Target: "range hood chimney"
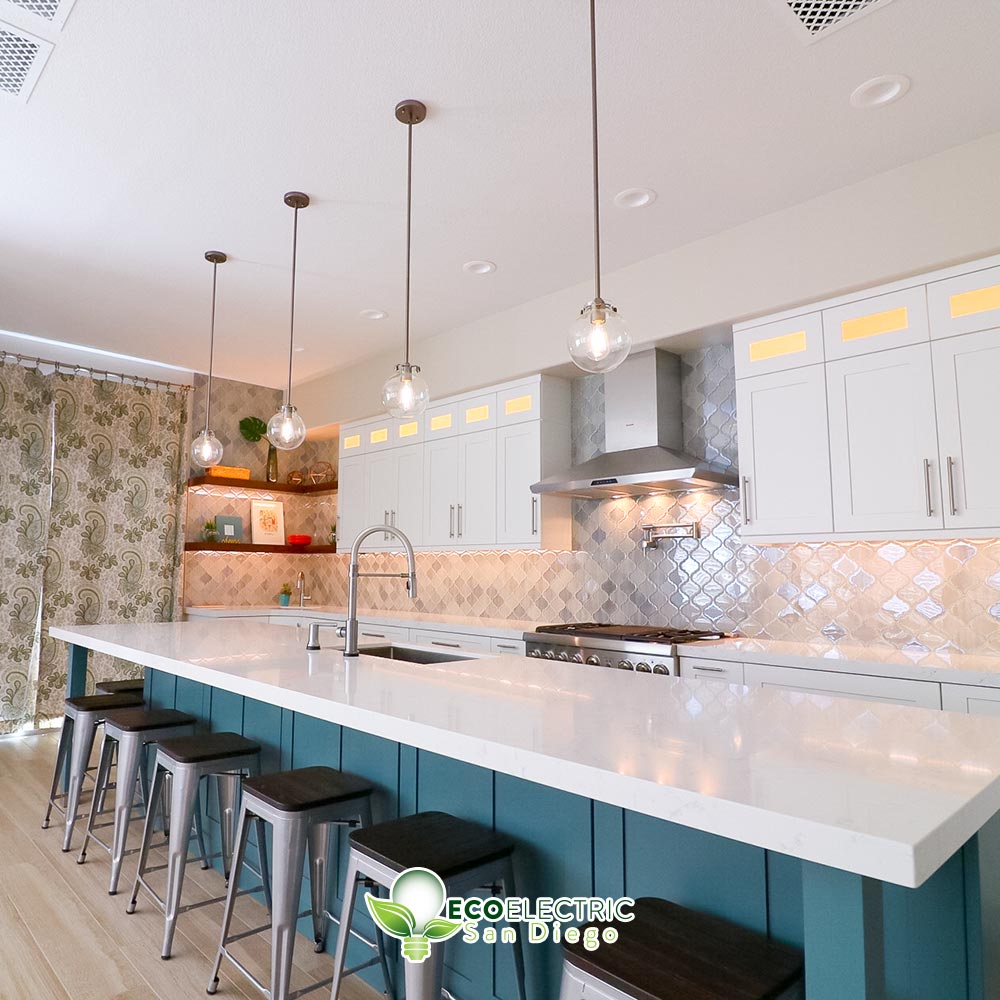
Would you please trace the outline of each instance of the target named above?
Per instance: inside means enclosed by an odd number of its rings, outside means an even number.
[[[631,356],[616,369],[605,375],[605,449],[597,457],[532,485],[532,493],[592,499],[633,497],[676,492],[696,488],[709,489],[737,485],[736,477],[713,469],[706,460],[689,455],[683,451],[680,358],[665,351],[654,349]]]

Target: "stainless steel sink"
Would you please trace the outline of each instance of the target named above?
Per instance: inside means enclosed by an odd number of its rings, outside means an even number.
[[[359,651],[360,655],[377,657],[420,664],[442,663],[475,659],[480,658],[476,654],[448,651],[441,651],[418,646],[391,643],[382,645],[366,646],[360,646]]]

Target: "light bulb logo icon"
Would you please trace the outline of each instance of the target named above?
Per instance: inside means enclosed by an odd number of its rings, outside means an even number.
[[[431,942],[447,940],[461,930],[463,923],[443,918],[440,914],[445,905],[446,893],[444,883],[436,873],[426,868],[410,868],[400,874],[394,881],[388,900],[366,893],[365,901],[372,918],[385,933],[401,940],[401,953],[409,962],[421,963],[430,955]]]

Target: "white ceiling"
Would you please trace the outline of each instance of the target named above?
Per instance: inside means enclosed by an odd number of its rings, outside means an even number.
[[[77,1],[29,103],[0,102],[0,328],[196,368],[206,367],[210,270],[202,251],[218,247],[233,257],[220,271],[219,374],[280,385],[286,356],[291,221],[281,194],[296,187],[314,198],[300,218],[297,381],[388,349],[401,337],[405,129],[392,116],[397,100],[416,96],[430,107],[427,122],[415,129],[414,332],[418,339],[586,279],[590,272],[587,17],[585,0],[406,0],[214,0]],[[609,271],[999,129],[1000,62],[996,58],[1000,5],[992,0],[897,0],[811,45],[776,0],[598,0],[606,267]],[[847,99],[859,82],[883,73],[908,73],[914,85],[903,101],[878,111],[855,111]],[[622,211],[611,206],[612,194],[627,186],[652,186],[660,198],[646,210]],[[495,275],[471,278],[460,269],[470,257],[497,261]],[[385,308],[391,316],[378,324],[358,318],[362,308]]]

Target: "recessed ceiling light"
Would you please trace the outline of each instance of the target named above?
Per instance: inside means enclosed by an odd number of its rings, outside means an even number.
[[[377,309],[365,309],[360,311],[360,316],[368,320],[377,321],[387,318],[387,312]]]
[[[483,275],[495,272],[498,266],[493,262],[486,260],[471,260],[463,263],[462,268],[466,273],[476,275]]]
[[[654,190],[647,188],[632,187],[623,190],[616,194],[613,200],[615,205],[620,208],[631,209],[644,207],[653,203],[657,199],[657,194]]]
[[[850,102],[853,107],[862,109],[883,107],[894,102],[904,96],[910,88],[911,82],[910,78],[904,75],[893,74],[877,76],[862,83],[851,93]]]

